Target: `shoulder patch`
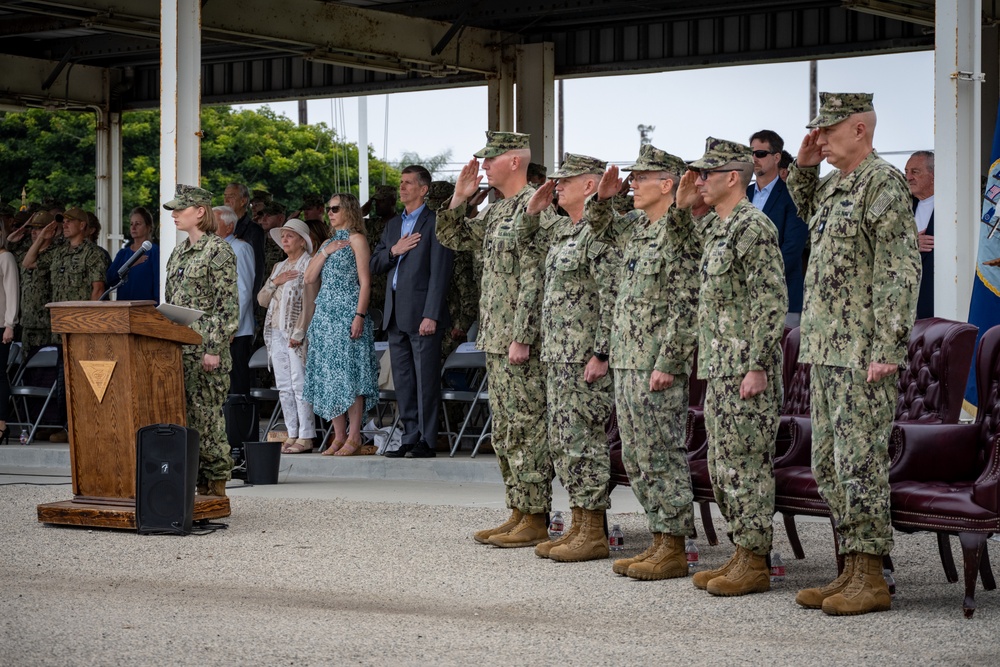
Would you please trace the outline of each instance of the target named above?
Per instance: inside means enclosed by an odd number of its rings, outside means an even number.
[[[588,251],[588,257],[591,259],[595,259],[599,257],[604,253],[608,246],[608,244],[604,242],[599,241],[595,241],[590,244]]]
[[[211,266],[216,269],[223,269],[227,264],[232,262],[235,257],[234,253],[231,251],[227,253],[225,248],[220,248],[214,255],[211,260]]]
[[[891,204],[894,196],[887,191],[883,191],[875,201],[870,210],[871,215],[877,218],[881,217]]]
[[[751,226],[744,231],[737,242],[736,249],[738,255],[742,257],[756,242],[760,235],[760,230],[755,226]]]

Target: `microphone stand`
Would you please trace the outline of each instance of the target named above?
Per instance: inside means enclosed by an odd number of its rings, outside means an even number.
[[[106,301],[110,294],[115,291],[123,284],[127,283],[128,273],[130,272],[125,272],[124,274],[119,276],[120,279],[118,283],[110,287],[99,297],[98,301]]]

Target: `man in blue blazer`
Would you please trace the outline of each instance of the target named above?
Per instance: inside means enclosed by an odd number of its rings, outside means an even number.
[[[750,144],[753,154],[755,181],[747,189],[747,197],[756,207],[769,217],[776,227],[783,260],[788,298],[788,314],[785,326],[798,326],[803,300],[803,286],[804,276],[803,253],[808,237],[808,227],[799,216],[784,181],[779,176],[779,168],[784,142],[777,133],[769,130],[762,130],[750,136]]]
[[[400,449],[384,455],[395,458],[409,455],[415,458],[434,457],[438,431],[442,337],[451,325],[446,300],[453,269],[453,252],[439,244],[435,231],[436,216],[424,203],[431,181],[430,173],[423,166],[413,165],[402,169],[399,195],[405,211],[388,221],[370,260],[371,274],[387,274],[382,327],[387,331],[393,378],[402,431]]]

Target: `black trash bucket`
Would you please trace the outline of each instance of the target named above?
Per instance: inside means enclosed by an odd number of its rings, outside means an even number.
[[[278,480],[282,441],[273,442],[244,442],[244,454],[247,467],[246,480],[248,484],[258,485],[277,484]]]

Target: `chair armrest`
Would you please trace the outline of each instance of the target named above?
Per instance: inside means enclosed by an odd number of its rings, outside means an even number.
[[[979,424],[936,424],[896,423],[890,436],[893,453],[890,464],[890,483],[901,481],[937,481],[946,482],[971,481],[975,479],[979,470],[977,446]]]
[[[780,455],[776,455],[774,462],[774,467],[785,467],[798,466],[811,467],[811,421],[808,417],[792,416],[781,416],[779,428],[779,436],[784,430],[790,434],[790,442],[786,451]]]
[[[708,441],[705,423],[704,410],[699,407],[689,407],[686,426],[686,434],[687,456],[688,460],[697,460],[707,458]]]

